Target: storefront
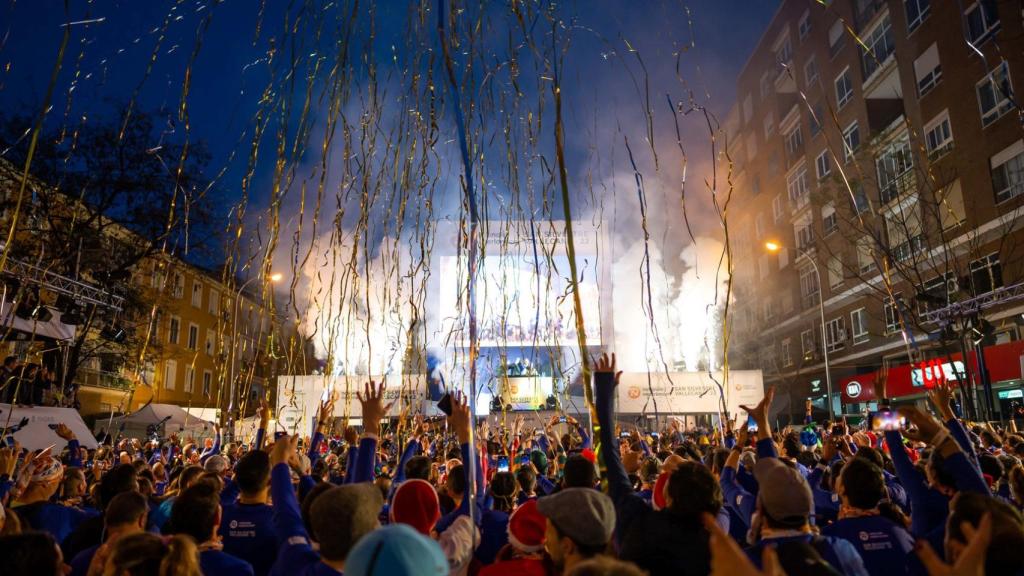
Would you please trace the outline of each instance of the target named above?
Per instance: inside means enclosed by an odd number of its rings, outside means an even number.
[[[975,351],[969,351],[966,367],[961,354],[956,353],[946,357],[929,359],[913,365],[905,364],[888,367],[886,375],[886,396],[896,404],[903,404],[924,398],[927,391],[940,381],[957,382],[968,369],[971,374],[970,389],[974,390],[977,404],[982,404],[983,392],[977,373],[977,359]],[[999,417],[1007,418],[1014,414],[1018,417],[1024,417],[1024,391],[1022,387],[1022,364],[1024,360],[1024,341],[1013,341],[984,348],[984,357],[996,399],[995,406]],[[873,384],[879,372],[875,371],[842,378],[838,384],[845,413],[858,413],[876,408],[877,403]]]

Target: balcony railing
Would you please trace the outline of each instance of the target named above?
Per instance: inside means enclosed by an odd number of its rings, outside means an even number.
[[[913,191],[916,185],[916,179],[913,169],[907,169],[902,173],[891,178],[884,186],[880,184],[880,203],[884,205],[906,193]]]
[[[896,261],[901,262],[907,261],[917,254],[924,250],[924,237],[920,234],[892,248],[893,257]]]
[[[85,368],[81,368],[76,374],[76,382],[83,386],[102,388],[117,390],[128,390],[131,386],[131,381],[123,376],[119,373]]]

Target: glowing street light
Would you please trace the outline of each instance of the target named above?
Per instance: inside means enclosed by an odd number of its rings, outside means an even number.
[[[283,277],[282,273],[278,272],[277,272],[270,274],[269,278],[272,283],[276,283],[281,281]]]
[[[806,255],[808,260],[811,264],[815,274],[818,288],[818,293],[823,355],[826,384],[827,400],[827,407],[830,421],[834,419],[834,415],[832,393],[832,385],[829,362],[826,325],[825,321],[823,297],[821,286],[821,279],[820,272],[817,265],[812,256],[808,254],[805,250],[798,249],[798,254]],[[765,250],[770,253],[778,253],[783,247],[779,242],[771,240],[767,240],[764,245]]]

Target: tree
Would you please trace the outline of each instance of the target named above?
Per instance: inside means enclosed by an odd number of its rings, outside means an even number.
[[[147,289],[141,280],[161,254],[184,256],[196,262],[215,257],[219,246],[214,181],[204,174],[210,157],[201,143],[186,142],[176,133],[173,120],[161,112],[134,111],[125,121],[124,107],[115,105],[95,123],[83,123],[78,127],[44,126],[30,168],[31,179],[19,214],[14,214],[27,147],[26,129],[32,125],[32,115],[21,113],[0,116],[0,151],[11,164],[5,167],[7,192],[3,200],[5,232],[14,226],[14,241],[7,248],[9,257],[29,262],[58,274],[93,285],[123,298],[124,306],[121,312],[94,306],[83,306],[83,317],[59,375],[64,388],[69,389],[81,366],[98,359],[104,367],[142,369],[140,353],[144,345],[160,348],[150,336],[151,316],[163,293]],[[97,337],[102,327],[115,323],[126,330],[126,337],[120,343]]]

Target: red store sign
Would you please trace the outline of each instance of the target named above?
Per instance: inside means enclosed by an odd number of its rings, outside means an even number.
[[[929,360],[913,365],[906,364],[889,367],[886,393],[889,398],[899,398],[919,394],[934,386],[936,382],[946,381],[955,382],[965,367],[960,352],[950,355]],[[1024,354],[1024,341],[1016,341],[984,348],[984,355],[992,383],[1021,378],[1021,358]],[[838,387],[844,404],[876,401],[873,385],[878,371],[851,376],[840,380]],[[974,375],[977,369],[976,354],[973,350],[968,353],[968,369]]]

